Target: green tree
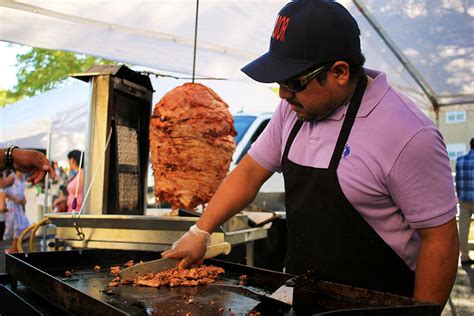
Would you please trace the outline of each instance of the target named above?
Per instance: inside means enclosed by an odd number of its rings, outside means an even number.
[[[0,88],[0,107],[3,107],[8,104],[13,103],[21,99],[20,97],[16,96],[12,96],[11,92],[7,90]]]
[[[16,65],[19,70],[17,74],[17,85],[12,88],[11,97],[15,97],[32,96],[38,93],[46,91],[61,85],[68,77],[72,73],[84,72],[94,64],[114,64],[115,62],[108,60],[91,56],[62,51],[37,48],[32,48],[29,52],[17,55],[17,61]]]

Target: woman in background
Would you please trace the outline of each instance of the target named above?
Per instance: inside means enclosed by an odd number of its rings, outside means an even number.
[[[0,173],[0,241],[3,240],[3,235],[5,230],[6,212],[7,212],[6,205],[6,198],[4,189],[5,185],[5,181],[3,178],[3,173],[4,172]]]
[[[17,243],[20,236],[23,231],[30,226],[30,223],[26,216],[24,207],[26,203],[25,192],[25,186],[26,182],[23,172],[17,171],[13,173],[6,179],[7,185],[5,189],[6,201],[6,207],[8,210],[6,217],[6,225],[4,235],[4,240],[13,240],[10,248],[5,250],[6,253],[11,253],[18,252]]]
[[[83,188],[83,182],[84,172],[83,167],[84,163],[81,160],[81,151],[77,150],[72,150],[68,155],[69,164],[70,168],[74,173],[73,178],[69,182],[67,186],[67,190],[68,194],[67,199],[67,209],[69,213],[74,211],[79,212],[81,208],[82,204]],[[74,205],[74,201],[76,197],[76,190],[77,194],[76,205]]]

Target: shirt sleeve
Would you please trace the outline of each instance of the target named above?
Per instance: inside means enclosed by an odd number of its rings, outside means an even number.
[[[270,121],[264,130],[253,144],[248,153],[252,158],[264,168],[272,172],[281,172],[281,152],[282,136],[283,122],[285,114],[283,102],[280,102],[280,104],[274,113]]]
[[[457,202],[454,190],[454,180],[452,176],[449,160],[441,134],[434,126],[428,126],[419,131],[406,145],[395,162],[388,176],[387,182],[388,188],[395,203],[401,210],[413,228],[426,228],[439,226],[447,222],[455,216]]]

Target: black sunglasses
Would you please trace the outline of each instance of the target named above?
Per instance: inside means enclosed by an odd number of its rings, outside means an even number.
[[[319,67],[313,71],[307,74],[297,77],[292,78],[282,81],[277,82],[278,84],[282,86],[286,89],[291,92],[296,93],[303,91],[312,79],[313,79],[327,69],[327,65],[322,65],[324,66]]]

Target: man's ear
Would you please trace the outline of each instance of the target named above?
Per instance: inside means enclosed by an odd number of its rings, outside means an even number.
[[[336,61],[331,68],[329,74],[331,76],[333,76],[338,85],[343,86],[347,85],[349,83],[350,73],[350,69],[348,63],[347,63],[343,61]]]

